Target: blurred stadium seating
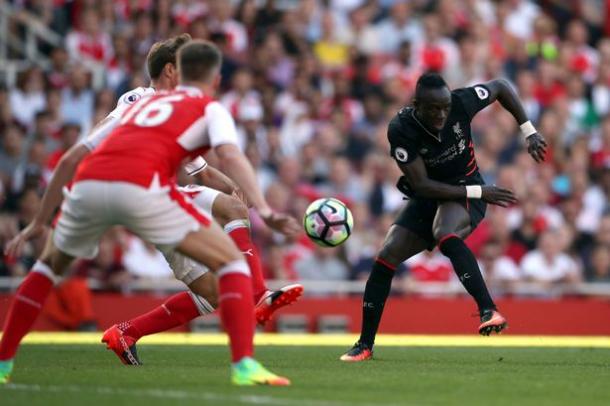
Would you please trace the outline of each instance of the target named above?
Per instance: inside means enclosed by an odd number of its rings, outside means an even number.
[[[304,282],[311,297],[349,297],[361,292],[374,255],[403,199],[394,186],[400,172],[389,156],[385,134],[388,119],[411,100],[415,80],[423,71],[440,71],[454,89],[505,76],[515,85],[532,121],[551,144],[546,163],[539,166],[526,154],[514,119],[497,105],[485,109],[473,122],[477,161],[487,182],[509,187],[517,192],[521,204],[508,209],[490,208],[485,221],[467,241],[478,258],[496,296],[552,297],[610,297],[610,38],[610,7],[604,1],[454,0],[309,0],[177,1],[11,0],[0,3],[0,241],[1,247],[32,219],[49,178],[62,153],[112,109],[120,93],[148,83],[143,61],[152,42],[184,32],[216,42],[224,51],[223,83],[218,96],[238,121],[241,146],[258,170],[259,180],[272,206],[300,217],[309,201],[321,196],[333,195],[350,204],[356,224],[354,233],[345,245],[336,249],[317,248],[304,237],[289,242],[266,230],[255,215],[252,226],[270,280]],[[119,228],[105,235],[98,258],[74,264],[74,274],[89,281],[93,290],[126,294],[181,290],[155,251]],[[465,295],[447,260],[437,251],[409,259],[394,282],[395,294],[439,298]],[[0,258],[0,291],[10,292],[40,253],[44,239],[32,241],[21,258]]]

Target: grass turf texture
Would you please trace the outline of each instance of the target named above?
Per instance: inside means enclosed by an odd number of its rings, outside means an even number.
[[[562,405],[610,405],[610,348],[406,347],[378,346],[375,361],[356,364],[341,363],[336,359],[348,347],[312,346],[258,346],[257,356],[268,368],[292,378],[293,386],[288,388],[253,387],[237,388],[229,385],[228,354],[226,346],[166,345],[140,345],[140,354],[145,365],[141,367],[125,367],[101,345],[23,345],[17,360],[12,384],[0,389],[0,404],[7,405],[148,405],[189,404],[321,406],[376,405]]]

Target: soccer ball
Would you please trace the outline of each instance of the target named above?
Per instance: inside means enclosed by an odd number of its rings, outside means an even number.
[[[318,245],[325,247],[334,247],[339,245],[346,241],[350,235],[353,229],[353,218],[351,212],[344,203],[337,199],[333,198],[322,198],[311,203],[307,208],[304,216],[303,223],[306,233],[310,239]]]

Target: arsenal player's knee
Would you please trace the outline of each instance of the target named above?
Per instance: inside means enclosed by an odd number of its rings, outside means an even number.
[[[212,209],[215,220],[222,226],[234,220],[241,219],[249,219],[248,207],[239,199],[233,196],[226,194],[219,194],[215,200]]]
[[[218,291],[217,280],[215,276],[211,273],[207,273],[192,282],[188,285],[190,290],[203,298],[214,308],[218,308]]]

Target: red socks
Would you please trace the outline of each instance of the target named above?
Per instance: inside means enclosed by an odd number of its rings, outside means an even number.
[[[41,313],[43,305],[53,286],[54,282],[54,277],[50,268],[45,264],[38,260],[32,268],[31,272],[27,276],[16,292],[10,307],[3,329],[3,335],[0,344],[0,360],[3,361],[14,358],[22,338],[29,332],[38,316]]]
[[[172,296],[161,305],[149,312],[133,319],[119,324],[117,327],[127,335],[137,340],[144,336],[166,331],[172,328],[177,327],[197,317],[201,314],[190,293],[186,291]]]
[[[252,356],[253,352],[254,320],[254,303],[248,265],[245,261],[239,260],[230,263],[218,270],[220,315],[225,329],[229,336],[233,362],[236,362],[247,356]],[[145,314],[128,321],[120,323],[117,327],[127,335],[137,340],[143,336],[165,331],[185,323],[202,314],[191,293],[187,292],[182,292],[172,296],[162,305]],[[201,300],[202,309],[212,311],[214,309],[197,295],[196,300]]]
[[[240,260],[228,264],[218,270],[220,296],[219,297],[221,318],[225,329],[230,339],[230,344],[232,356],[232,362],[238,362],[244,357],[249,357],[253,355],[253,341],[255,320],[254,319],[254,304],[252,300],[252,284],[250,280],[248,265],[244,261]]]
[[[143,336],[159,333],[181,325],[203,314],[211,313],[215,310],[202,298],[187,292],[182,292],[172,296],[162,305],[147,313],[125,322],[120,323],[117,327],[127,335],[137,340]],[[225,230],[245,256],[251,273],[251,281],[255,304],[267,290],[262,272],[262,266],[257,252],[251,240],[249,227],[246,220],[235,220],[225,225]],[[219,273],[219,285],[222,280]],[[225,327],[228,331],[227,323],[225,322]],[[233,289],[232,285],[226,288]]]
[[[263,274],[261,262],[257,251],[251,239],[250,232],[247,221],[245,220],[235,220],[225,225],[224,229],[233,240],[244,256],[247,261],[250,268],[253,288],[254,299],[254,303],[258,303],[258,302],[262,296],[267,290]]]

